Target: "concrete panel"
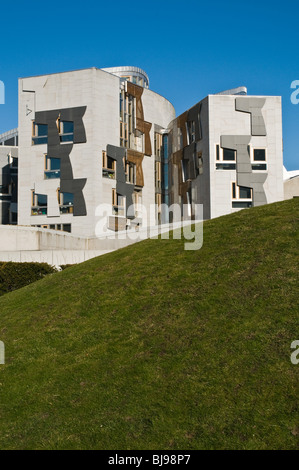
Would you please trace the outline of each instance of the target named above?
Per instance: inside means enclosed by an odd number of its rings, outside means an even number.
[[[251,136],[265,136],[267,135],[265,123],[262,113],[262,108],[264,107],[266,100],[265,98],[241,97],[243,98],[236,98],[236,111],[245,112],[251,114]]]

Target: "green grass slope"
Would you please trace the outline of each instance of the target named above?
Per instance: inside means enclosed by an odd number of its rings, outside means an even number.
[[[298,339],[298,218],[299,200],[295,199],[237,213],[204,223],[204,245],[200,251],[184,251],[184,240],[148,240],[49,276],[31,285],[0,298],[0,338],[6,345],[6,364],[0,367],[0,449],[295,449],[298,445],[298,367],[290,362],[291,342]]]

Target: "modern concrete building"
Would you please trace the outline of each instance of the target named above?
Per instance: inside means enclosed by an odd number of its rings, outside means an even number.
[[[235,96],[233,90],[215,95],[210,95],[174,120],[169,126],[169,189],[170,203],[188,204],[190,213],[194,213],[194,204],[203,204],[204,219],[212,218],[227,214],[243,208],[284,200],[282,171],[283,167],[281,98],[268,96],[237,96],[244,93],[244,89],[238,88]]]
[[[147,217],[156,206],[151,223],[159,224],[168,221],[167,207],[178,204],[181,209],[174,218],[183,218],[183,206],[187,207],[188,216],[195,217],[195,204],[202,204],[205,219],[221,216],[243,208],[284,200],[282,141],[281,97],[267,96],[248,96],[246,87],[241,87],[208,96],[176,118],[174,107],[168,100],[149,89],[149,78],[143,70],[137,67],[117,67],[105,69],[94,68],[19,79],[19,129],[0,136],[0,165],[5,168],[7,155],[15,159],[18,145],[18,225],[71,232],[73,236],[92,238],[98,230],[101,208],[105,207],[104,228],[110,231],[134,230],[149,223]],[[16,204],[2,220],[7,224],[15,221]],[[7,214],[7,206],[2,212]]]
[[[142,216],[137,209],[142,205],[149,211],[151,205],[155,204],[155,173],[154,143],[156,129],[167,129],[168,123],[175,118],[175,110],[169,101],[145,87],[137,85],[133,81],[148,85],[147,75],[135,67],[125,71],[126,79],[109,72],[94,68],[85,70],[21,79],[19,83],[19,200],[18,223],[22,225],[65,230],[79,236],[94,236],[98,218],[96,214],[99,206],[104,204],[108,207],[107,224],[110,229],[121,229],[142,224]],[[129,213],[129,209],[133,204],[135,209]]]

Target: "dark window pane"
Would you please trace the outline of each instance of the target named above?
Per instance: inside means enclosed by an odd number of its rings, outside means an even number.
[[[236,197],[236,185],[234,182],[232,186],[233,199],[237,198]]]
[[[50,170],[59,170],[60,168],[60,159],[56,158],[51,158],[49,159],[50,161]]]
[[[37,194],[36,193],[37,199],[37,205],[40,207],[46,207],[47,205],[47,195]]]
[[[266,154],[265,149],[254,149],[254,161],[266,161]]]
[[[252,164],[252,170],[267,170],[267,164]]]
[[[65,193],[67,192],[63,193],[63,204],[66,205],[73,205],[74,201],[74,195],[71,193]]]
[[[113,158],[107,157],[107,168],[110,169],[114,169],[114,164],[115,160],[111,159]]]
[[[36,127],[36,131],[35,135],[41,137],[39,136],[43,136],[43,137],[48,135],[48,125],[41,124],[37,124]]]
[[[33,140],[33,145],[37,145],[46,144],[48,143],[48,138],[46,137],[34,137]]]
[[[233,202],[232,203],[232,208],[247,208],[252,207],[252,202],[250,201],[235,201]]]
[[[223,152],[223,160],[228,161],[235,161],[235,151],[230,149],[225,149],[224,147]]]
[[[60,137],[60,141],[63,142],[73,142],[73,134],[69,134],[71,135],[61,135]]]
[[[248,188],[240,186],[239,189],[239,194],[241,199],[250,199],[251,197],[251,188]]]
[[[74,123],[72,122],[67,121],[63,121],[62,124],[62,133],[65,134],[73,133],[74,131]]]
[[[63,231],[70,233],[71,233],[71,224],[63,224]]]
[[[236,168],[236,164],[234,163],[216,163],[216,169],[219,170],[235,170]]]

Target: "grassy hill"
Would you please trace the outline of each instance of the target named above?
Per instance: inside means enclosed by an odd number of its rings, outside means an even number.
[[[299,366],[290,363],[291,342],[298,339],[298,223],[299,203],[298,199],[239,212],[204,223],[204,247],[198,251],[184,251],[183,240],[148,240],[49,276],[31,285],[0,298],[0,339],[6,344],[6,366],[0,366],[0,449],[288,449],[295,449],[299,444],[298,381]]]

